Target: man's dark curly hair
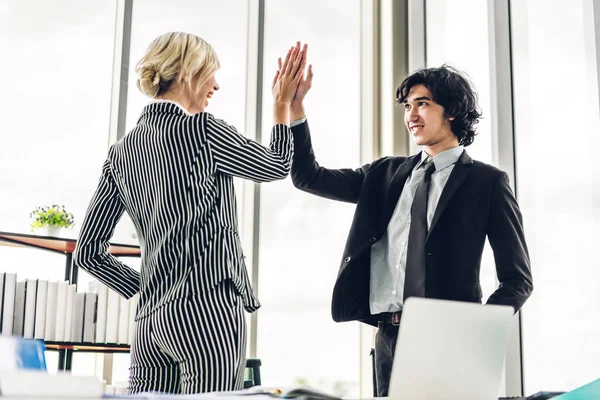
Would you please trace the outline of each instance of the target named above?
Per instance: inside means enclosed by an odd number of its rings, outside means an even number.
[[[459,141],[459,145],[468,146],[474,141],[474,137],[477,133],[475,127],[482,115],[478,105],[477,94],[466,75],[452,67],[445,64],[440,67],[421,69],[408,76],[401,84],[396,91],[396,98],[398,103],[403,104],[414,86],[423,84],[431,93],[434,101],[444,107],[445,117],[454,117],[454,120],[450,121],[452,131]]]

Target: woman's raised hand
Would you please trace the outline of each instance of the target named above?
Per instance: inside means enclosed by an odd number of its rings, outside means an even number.
[[[275,103],[280,103],[290,105],[293,99],[299,84],[304,75],[306,64],[306,59],[305,55],[307,48],[305,44],[301,50],[301,42],[297,42],[296,46],[290,48],[283,63],[281,65],[281,57],[279,60],[281,67],[276,73],[273,80],[272,91]]]

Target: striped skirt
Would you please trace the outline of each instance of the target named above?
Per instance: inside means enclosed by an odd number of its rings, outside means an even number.
[[[158,392],[178,394],[188,394],[205,392],[238,390],[243,388],[246,348],[246,326],[241,299],[235,290],[232,281],[228,279],[216,285],[211,291],[190,297],[178,299],[167,304],[137,321],[133,342],[131,348],[131,364],[128,390],[130,394],[141,392]]]

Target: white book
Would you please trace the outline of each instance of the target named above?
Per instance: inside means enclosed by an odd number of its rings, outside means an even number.
[[[34,339],[45,339],[45,322],[46,316],[47,298],[48,280],[38,280],[36,301],[35,310]]]
[[[7,335],[12,335],[13,331],[14,321],[14,310],[15,306],[16,286],[16,274],[6,273],[4,283],[4,292],[2,327],[2,334]]]
[[[47,294],[46,311],[45,336],[44,340],[49,341],[55,341],[55,334],[56,312],[56,308],[58,285],[58,281],[50,281],[48,284]]]
[[[137,293],[129,300],[130,304],[129,320],[128,337],[128,344],[132,344],[135,331],[136,322],[135,319],[137,310],[137,306],[139,299],[139,293]]]
[[[72,330],[71,341],[75,343],[81,343],[83,339],[83,324],[85,301],[85,293],[81,292],[77,292],[74,294],[73,309]]]
[[[103,387],[103,382],[95,376],[76,376],[66,373],[50,374],[45,371],[22,369],[4,369],[0,371],[0,385],[2,388],[2,398],[27,399],[102,399]]]
[[[34,335],[35,319],[35,311],[37,291],[37,286],[38,282],[37,279],[26,279],[26,291],[25,306],[24,321],[23,336],[24,338],[33,339]]]
[[[25,308],[26,286],[26,281],[24,280],[16,283],[16,288],[15,303],[13,321],[13,335],[18,336],[23,336],[24,318]]]
[[[97,302],[95,328],[95,343],[105,343],[106,339],[106,325],[107,309],[108,291],[108,287],[102,283],[98,281],[92,281],[89,286],[90,292],[97,294]]]
[[[109,288],[108,293],[107,307],[106,330],[106,339],[105,343],[117,343],[118,339],[118,324],[119,318],[120,300],[121,296],[116,292]]]
[[[93,343],[95,339],[95,321],[96,317],[97,297],[98,297],[96,293],[85,293],[85,305],[84,309],[83,330],[83,342],[89,343]]]
[[[128,342],[129,334],[128,336],[129,320],[129,310],[130,306],[129,304],[129,300],[123,297],[120,297],[119,319],[118,326],[118,341],[117,343],[121,344],[125,344]]]
[[[66,309],[67,295],[69,284],[66,280],[58,283],[57,291],[56,308],[55,336],[55,341],[66,341],[65,337],[66,315]]]
[[[76,285],[73,284],[68,286],[67,290],[67,294],[65,318],[65,334],[64,339],[67,343],[72,341],[72,331],[73,309],[73,305],[74,297],[76,290]]]
[[[0,273],[0,334],[1,332],[2,327],[3,307],[4,291],[4,287],[5,273]]]
[[[5,273],[0,273],[0,334],[2,331],[2,327],[3,309],[4,289]]]

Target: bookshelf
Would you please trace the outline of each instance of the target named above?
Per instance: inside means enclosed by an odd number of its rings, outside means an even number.
[[[52,237],[0,231],[0,246],[6,246],[32,248],[65,255],[65,276],[64,280],[69,282],[69,284],[77,284],[78,276],[78,267],[73,264],[73,255],[76,245],[76,240],[72,239],[57,237]],[[55,342],[45,341],[46,349],[59,352],[59,370],[71,370],[73,352],[116,353],[128,353],[130,349],[129,345],[105,343],[89,343]],[[139,246],[122,244],[111,243],[109,247],[109,252],[115,256],[126,257],[140,257],[141,253]]]
[[[81,342],[83,343],[65,342],[45,341],[45,346],[47,350],[54,350],[58,351],[65,350],[71,350],[80,352],[109,353],[128,353],[130,349],[130,346],[125,344],[118,344],[104,343],[102,344]]]

